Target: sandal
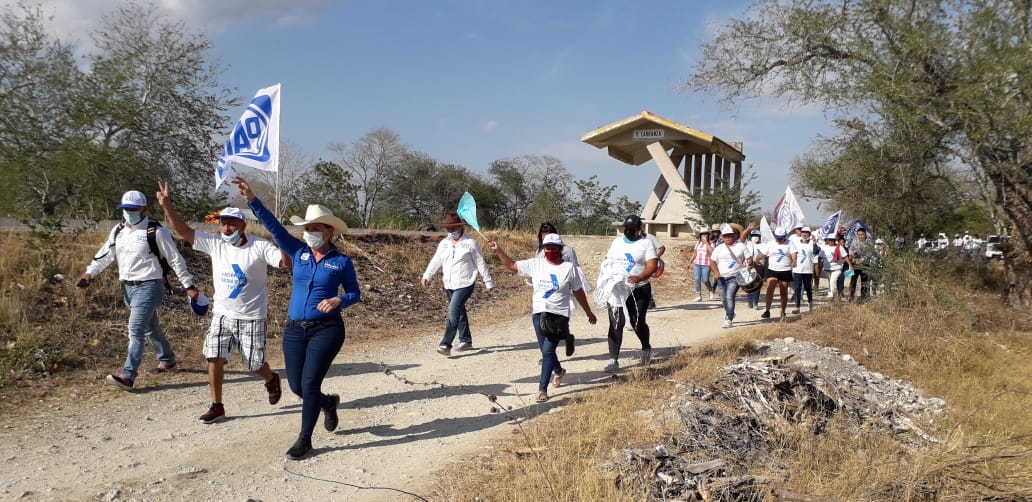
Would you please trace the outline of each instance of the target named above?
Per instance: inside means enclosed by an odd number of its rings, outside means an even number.
[[[567,371],[566,369],[561,369],[560,371],[553,374],[552,385],[555,388],[559,388],[561,385],[562,378],[566,375]]]
[[[549,397],[545,391],[541,391],[538,395],[536,399],[537,404],[538,403],[543,403],[547,401]]]

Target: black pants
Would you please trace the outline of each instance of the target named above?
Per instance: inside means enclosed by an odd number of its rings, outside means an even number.
[[[854,268],[854,274],[850,280],[850,298],[852,299],[855,293],[855,290],[858,279],[861,279],[860,299],[863,300],[868,298],[871,284],[869,275],[862,269]]]
[[[633,289],[625,304],[628,313],[627,317],[641,343],[643,349],[652,349],[649,341],[650,333],[646,318],[649,303],[652,297],[651,284],[647,284]],[[610,306],[608,310],[609,318],[608,343],[610,357],[614,359],[618,358],[620,349],[622,345],[624,327],[626,322],[623,309]]]

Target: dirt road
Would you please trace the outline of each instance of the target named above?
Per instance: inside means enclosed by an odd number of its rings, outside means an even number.
[[[100,396],[59,393],[42,398],[22,416],[6,420],[0,432],[0,451],[5,467],[0,483],[1,500],[417,500],[438,467],[477,454],[495,438],[508,436],[513,426],[510,415],[525,420],[563,406],[568,397],[612,382],[601,370],[607,358],[605,311],[596,326],[589,326],[580,310],[575,312],[570,325],[578,336],[577,354],[563,363],[569,372],[561,389],[551,389],[551,401],[533,405],[540,358],[528,316],[494,320],[482,304],[472,315],[476,350],[446,358],[433,352],[440,335],[435,331],[400,338],[398,343],[376,348],[346,343],[324,384],[324,392],[341,394],[340,427],[331,434],[318,425],[313,440],[315,454],[301,461],[285,460],[284,453],[297,436],[301,401],[287,391],[278,406],[267,405],[261,379],[241,371],[237,362],[226,375],[225,400],[230,420],[209,426],[197,420],[207,401],[207,386],[203,373],[179,376],[167,384],[125,393],[112,389]],[[655,352],[659,356],[721,336],[723,315],[718,302],[693,303],[684,296],[672,299],[674,286],[658,293],[660,307],[649,314]],[[598,238],[571,238],[591,278],[609,240]],[[638,340],[628,331],[620,364],[635,367]],[[498,395],[498,404],[513,409],[507,413],[493,413],[486,394]],[[682,280],[672,268],[668,285]],[[759,313],[745,313],[742,321],[754,320]]]

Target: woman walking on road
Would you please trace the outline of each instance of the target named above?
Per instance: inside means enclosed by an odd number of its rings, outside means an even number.
[[[321,205],[309,205],[304,220],[292,215],[291,222],[295,225],[304,226],[303,241],[291,235],[254,194],[245,180],[237,176],[232,180],[258,219],[272,235],[277,245],[291,260],[293,284],[283,338],[283,353],[290,390],[302,399],[301,429],[296,441],[286,454],[287,459],[300,460],[312,451],[311,439],[320,411],[324,413],[324,428],[332,433],[338,426],[339,394],[322,394],[321,385],[334,359],[344,344],[345,326],[341,315],[344,308],[360,301],[360,291],[353,262],[332,244],[334,233],[346,231],[346,224]]]
[[[545,257],[535,257],[527,260],[513,261],[495,241],[488,241],[487,246],[497,252],[502,264],[506,269],[531,278],[533,287],[532,301],[533,307],[532,319],[543,359],[539,383],[539,393],[535,401],[540,403],[548,400],[547,390],[550,379],[554,387],[559,387],[566,371],[561,365],[556,354],[556,348],[560,341],[564,341],[569,331],[570,297],[574,297],[584,310],[590,324],[596,324],[596,318],[591,309],[583,290],[583,278],[575,265],[562,259],[563,243],[559,235],[553,233],[543,236],[542,243]]]

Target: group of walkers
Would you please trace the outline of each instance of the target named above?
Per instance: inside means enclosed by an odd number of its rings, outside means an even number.
[[[282,340],[285,371],[290,391],[302,400],[300,432],[285,457],[298,460],[312,453],[312,436],[321,413],[326,431],[337,429],[340,395],[323,393],[322,382],[346,338],[342,310],[360,301],[361,293],[353,261],[332,243],[348,226],[323,205],[309,205],[304,218],[290,217],[291,224],[304,227],[301,239],[292,235],[260,201],[243,178],[236,177],[231,180],[259,222],[273,236],[271,241],[249,234],[243,210],[230,206],[218,212],[218,234],[211,234],[191,228],[175,210],[170,185],[160,182],[155,196],[173,229],[195,250],[210,256],[213,282],[212,319],[203,343],[211,403],[199,419],[207,425],[225,420],[227,413],[223,398],[224,365],[237,352],[249,371],[261,376],[269,405],[276,405],[282,396],[280,375],[267,362],[268,266],[292,271],[292,286]],[[131,392],[143,364],[144,340],[149,337],[159,363],[148,372],[158,374],[175,371],[179,363],[158,321],[157,311],[168,289],[165,276],[174,270],[195,311],[206,314],[207,297],[199,291],[168,230],[147,217],[147,197],[136,190],[126,192],[117,208],[123,211],[123,221],[114,227],[76,285],[86,289],[108,265],[116,262],[124,301],[129,309],[128,353],[120,373],[107,375],[106,382]],[[572,248],[564,242],[553,223],[545,222],[538,231],[538,252],[529,259],[515,261],[493,239],[486,242],[506,270],[529,278],[531,286],[532,325],[542,356],[537,402],[547,402],[549,386],[560,387],[565,373],[556,351],[564,344],[566,357],[574,354],[575,340],[568,322],[575,303],[583,310],[589,324],[597,323],[586,293],[592,290]],[[645,317],[653,301],[650,278],[662,272],[662,245],[642,232],[641,218],[631,215],[623,223],[623,235],[615,238],[601,267],[595,294],[596,301],[608,306],[609,361],[603,371],[617,372],[625,327],[630,327],[641,342],[641,362],[647,365],[651,359],[650,331]],[[474,349],[466,307],[479,273],[488,291],[495,287],[478,241],[465,233],[465,224],[456,213],[446,214],[443,224],[448,234],[439,244],[419,282],[426,288],[440,269],[449,307],[443,336],[436,350],[442,355]]]
[[[724,328],[732,328],[735,317],[736,293],[740,286],[738,274],[741,267],[752,267],[762,276],[762,286],[746,295],[749,308],[762,309],[761,319],[770,319],[776,289],[779,294],[780,318],[785,318],[790,300],[795,302],[791,314],[800,314],[804,294],[808,310],[813,310],[815,291],[824,272],[828,277],[827,297],[832,301],[853,301],[859,283],[860,300],[866,300],[872,292],[877,270],[889,249],[880,242],[872,243],[868,238],[867,229],[862,227],[856,230],[856,238],[850,245],[843,234],[827,235],[820,244],[809,227],[800,225],[789,232],[783,228],[773,229],[773,240],[761,244],[760,233],[752,222],[746,228],[730,222],[712,231],[700,231],[687,260],[693,268],[696,302],[703,302],[703,288],[707,289],[710,301],[718,294],[725,311]],[[845,279],[849,279],[848,295]],[[759,297],[765,292],[762,305]]]

